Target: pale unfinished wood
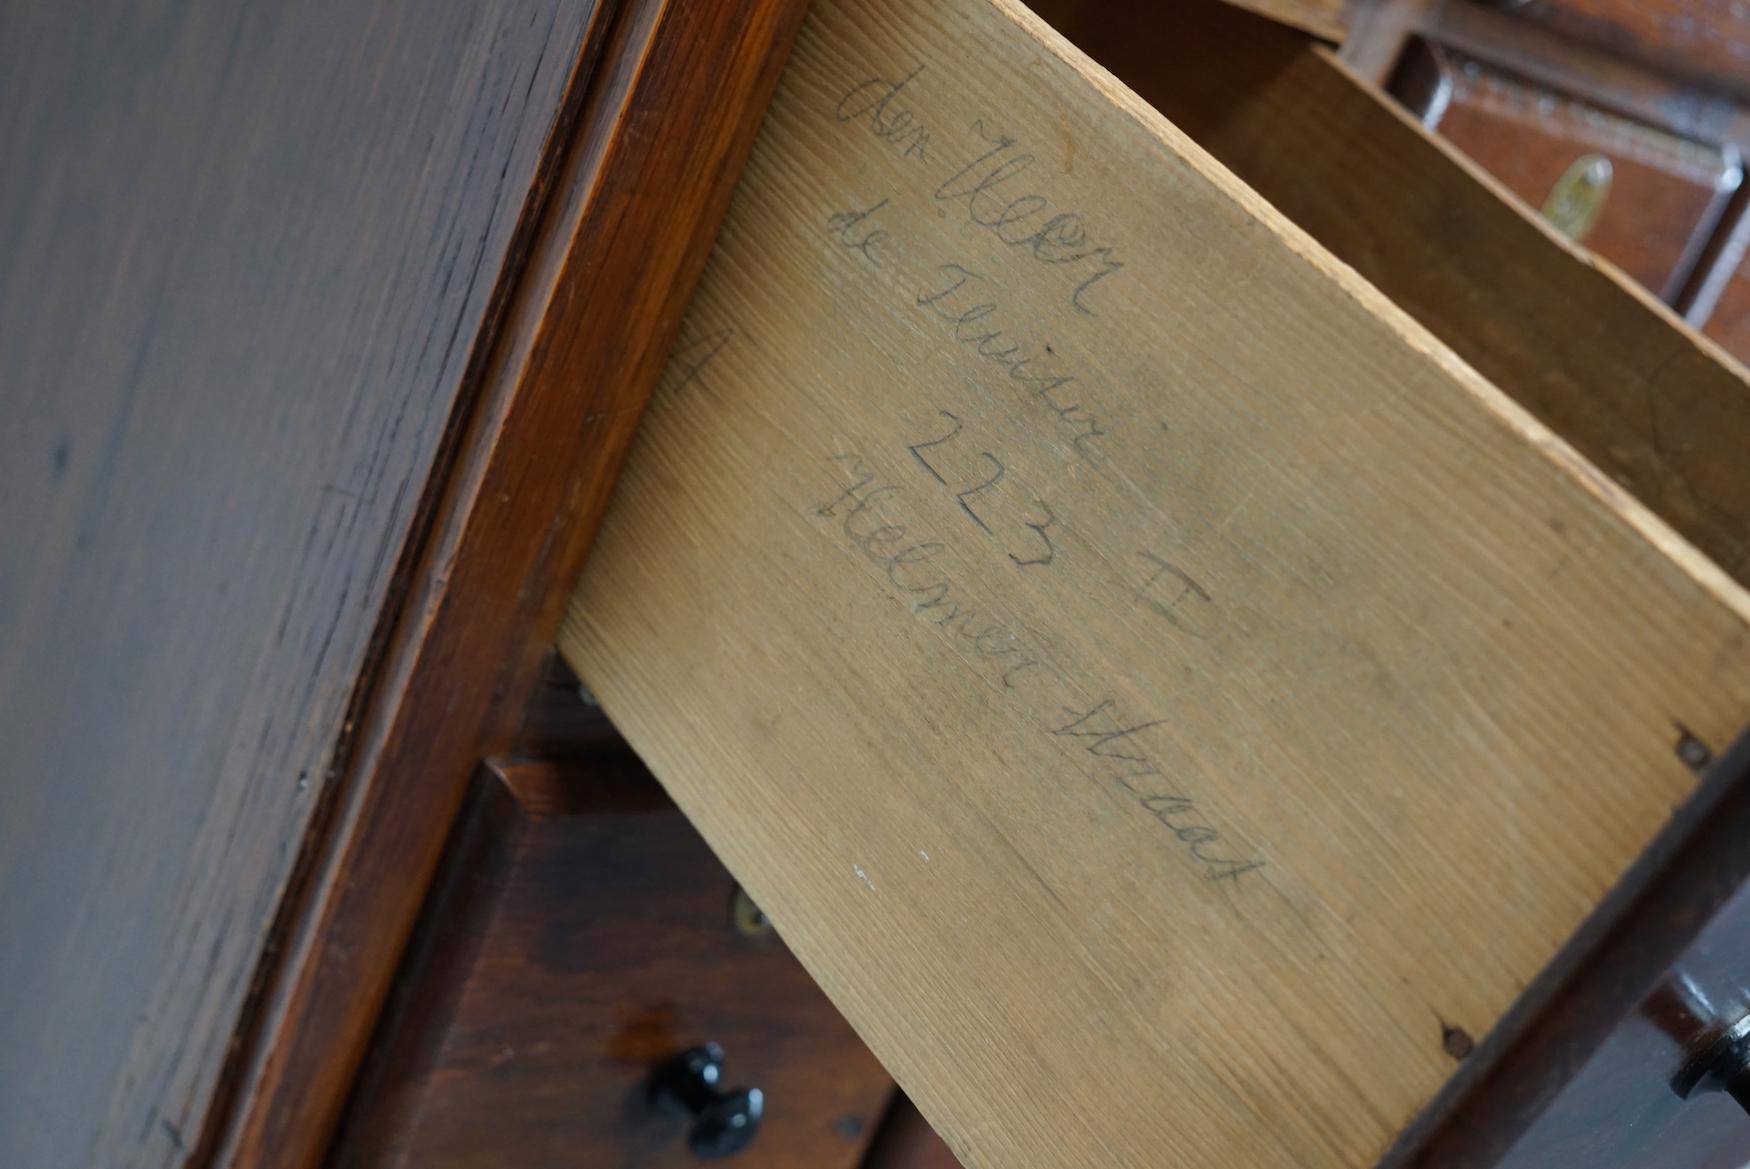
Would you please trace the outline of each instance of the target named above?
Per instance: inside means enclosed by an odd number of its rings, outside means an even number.
[[[1019,8],[977,0],[821,0],[805,28],[570,614],[561,645],[607,710],[837,1003],[969,1167],[1369,1165],[1452,1073],[1456,1031],[1482,1036],[1691,788],[1677,725],[1721,746],[1750,712],[1750,602],[1726,576],[1067,44]]]

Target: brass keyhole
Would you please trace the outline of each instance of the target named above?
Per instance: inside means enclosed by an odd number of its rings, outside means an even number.
[[[1592,152],[1576,159],[1551,189],[1542,207],[1542,214],[1555,228],[1576,243],[1582,243],[1594,228],[1602,213],[1612,185],[1615,170],[1609,158]]]

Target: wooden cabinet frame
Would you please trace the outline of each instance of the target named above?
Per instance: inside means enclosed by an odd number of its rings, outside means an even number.
[[[309,1169],[320,1163],[458,809],[479,762],[506,745],[533,685],[644,404],[657,378],[804,10],[803,0],[624,0],[612,12],[598,62],[578,68],[575,128],[551,166],[515,265],[500,277],[500,310],[476,344],[474,386],[453,426],[452,454],[395,598],[382,617],[378,652],[356,702],[323,815],[318,818],[258,971],[251,1005],[195,1164],[255,1169]]]

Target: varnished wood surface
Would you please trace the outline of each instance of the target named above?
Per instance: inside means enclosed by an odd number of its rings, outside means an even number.
[[[589,28],[590,0],[442,3],[389,0],[250,6],[194,0],[149,5],[91,2],[8,4],[0,28],[0,722],[0,1164],[37,1169],[182,1166],[193,1152],[278,900],[349,731],[348,712],[416,519]]]
[[[1392,91],[1408,102],[1426,126],[1460,149],[1535,212],[1549,213],[1553,203],[1569,202],[1569,209],[1555,208],[1556,226],[1669,304],[1682,292],[1705,245],[1720,226],[1721,216],[1743,178],[1737,152],[1713,143],[1694,141],[1630,120],[1552,89],[1510,75],[1466,55],[1416,45],[1399,67]],[[1581,199],[1556,195],[1575,167],[1600,158],[1609,168],[1594,213],[1575,231],[1561,227]]]
[[[1562,0],[1494,5],[1408,0],[1368,0],[1352,11],[1352,28],[1341,49],[1344,61],[1377,84],[1386,84],[1420,113],[1437,119],[1454,92],[1413,85],[1430,45],[1465,56],[1482,70],[1512,74],[1527,95],[1507,117],[1462,118],[1442,131],[1535,207],[1546,197],[1550,170],[1570,164],[1584,140],[1621,166],[1629,158],[1638,195],[1619,184],[1601,221],[1585,243],[1640,279],[1741,361],[1750,358],[1750,302],[1740,292],[1744,237],[1739,228],[1748,195],[1739,180],[1724,221],[1693,237],[1697,217],[1680,206],[1695,201],[1670,180],[1690,168],[1658,139],[1666,134],[1724,157],[1727,182],[1750,146],[1750,115],[1740,70],[1718,70],[1720,63],[1743,48],[1744,11],[1708,2],[1618,3],[1614,0]],[[1695,243],[1704,243],[1696,267],[1673,273],[1669,256],[1696,255]]]
[[[893,1091],[892,1081],[771,929],[749,936],[735,924],[733,881],[643,768],[623,747],[566,764],[526,763],[493,767],[475,801],[399,980],[400,987],[330,1166],[334,1169],[479,1169],[494,1165],[577,1166],[592,1169],[683,1169],[700,1164],[684,1145],[688,1120],[655,1108],[645,1099],[649,1073],[663,1061],[702,1042],[718,1042],[726,1052],[724,1089],[752,1085],[765,1094],[765,1114],[753,1142],[730,1163],[745,1169],[856,1169]]]
[[[213,1163],[254,1169],[313,1169],[326,1145],[477,761],[517,741],[523,710],[640,413],[662,365],[800,17],[798,0],[638,0],[619,5],[522,275],[485,365],[480,403],[466,421],[456,465],[437,507],[438,523],[421,549],[375,692],[357,717],[357,743],[338,793],[333,828],[315,846],[311,880],[286,902],[283,937],[257,1012],[242,1037],[231,1106],[209,1134]]]
[[[1566,36],[1593,44],[1620,57],[1645,61],[1684,76],[1693,77],[1743,93],[1750,92],[1750,11],[1732,0],[1520,0],[1516,3],[1499,5],[1516,18],[1543,25]]]
[[[1638,504],[1063,42],[1006,4],[831,0],[814,6],[568,620],[561,646],[613,719],[964,1163],[973,1169],[1185,1163],[1252,1169],[1372,1165],[1448,1081],[1694,787],[1677,724],[1717,750],[1750,716],[1750,598]]]
[[[1741,366],[1704,344],[1641,290],[1564,242],[1548,226],[1515,210],[1492,179],[1393,105],[1391,99],[1291,33],[1221,5],[1185,3],[1170,11],[1142,2],[1077,11],[1055,0],[1044,9],[1059,18],[1065,32],[1171,118],[1234,172],[1741,581],[1750,583],[1750,476],[1743,473],[1750,442],[1750,391]]]

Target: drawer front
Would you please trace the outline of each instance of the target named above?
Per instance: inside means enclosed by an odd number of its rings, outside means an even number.
[[[1750,10],[1738,0],[1509,0],[1491,5],[1617,55],[1638,60],[1684,75],[1742,90],[1746,87],[1746,63],[1750,61]]]
[[[624,755],[610,763],[509,766],[484,777],[427,916],[333,1160],[344,1168],[480,1169],[507,1164],[649,1169],[697,1165],[686,1144],[691,1118],[650,1105],[647,1090],[651,1069],[686,1049],[714,1041],[726,1052],[724,1088],[759,1087],[766,1103],[757,1136],[732,1162],[753,1169],[846,1169],[857,1164],[892,1093],[892,1081],[770,928],[750,918],[730,876],[635,761]]]
[[[1422,119],[1569,235],[1618,266],[1648,289],[1667,300],[1676,298],[1743,175],[1735,150],[1681,138],[1522,81],[1468,56],[1420,43],[1411,48],[1392,86]]]

